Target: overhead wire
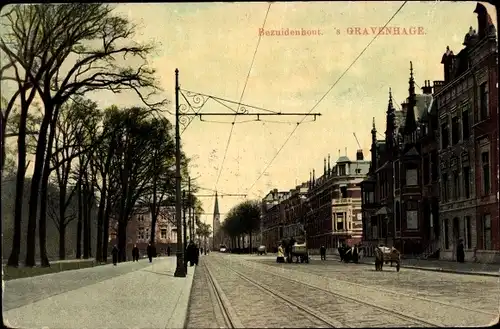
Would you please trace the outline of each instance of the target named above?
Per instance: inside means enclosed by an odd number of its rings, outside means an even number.
[[[312,112],[323,100],[338,83],[345,75],[370,46],[377,38],[384,29],[388,25],[407,3],[405,0],[404,2],[381,29],[379,31],[347,68],[340,76],[330,88],[320,99],[310,110],[308,114]],[[266,166],[265,168],[254,182],[246,192],[248,194],[251,190],[264,174],[274,161],[288,142],[298,128],[300,124],[308,115],[305,115],[301,122],[295,126],[295,127],[275,154],[271,160]]]
[[[242,100],[247,86],[250,74],[253,67],[257,51],[261,42],[262,34],[259,34],[258,42],[257,43],[248,72],[244,86],[236,110],[238,110],[241,105]],[[233,123],[231,127],[224,154],[223,158],[217,178],[215,188],[216,189],[223,170],[224,163],[226,158],[232,135],[234,128],[234,123],[236,120],[237,116],[235,115]],[[267,9],[262,27],[264,29],[272,2],[270,2]]]

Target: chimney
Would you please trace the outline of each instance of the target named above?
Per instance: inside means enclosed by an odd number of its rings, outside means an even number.
[[[444,81],[434,81],[433,84],[434,93],[438,93],[443,87],[444,85]]]
[[[432,93],[433,86],[432,88],[430,80],[425,80],[424,82],[424,86],[421,88],[423,92],[423,94],[429,95],[433,94]]]
[[[356,155],[356,159],[357,161],[361,161],[364,160],[363,152],[362,149],[358,149]]]
[[[454,60],[455,55],[454,54],[447,45],[445,53],[443,54],[441,64],[443,64],[444,68],[444,79],[445,83],[447,83],[452,79],[451,75],[452,75]]]

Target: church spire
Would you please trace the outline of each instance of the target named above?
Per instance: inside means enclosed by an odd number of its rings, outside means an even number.
[[[327,172],[327,161],[325,157],[324,159],[324,176],[326,176]]]
[[[214,212],[214,219],[215,217],[220,215],[218,201],[218,195],[216,191],[215,195],[215,199]]]
[[[417,127],[415,116],[415,107],[416,103],[415,90],[415,84],[413,74],[413,69],[412,62],[410,62],[410,72],[409,87],[409,91],[408,106],[406,116],[404,131],[407,136],[411,135],[415,131]]]
[[[371,132],[372,136],[371,155],[371,170],[369,171],[373,172],[377,167],[377,156],[376,152],[377,144],[377,132],[375,124],[375,117],[373,117],[373,121],[372,128]]]
[[[330,159],[330,154],[328,154],[328,169],[327,167],[328,172],[328,176],[330,176],[331,172]]]
[[[395,121],[395,109],[393,105],[392,90],[393,89],[389,88],[389,96],[388,107],[386,113],[386,129],[385,133],[386,139],[386,144],[389,150],[392,147],[394,137],[394,133],[396,128]]]

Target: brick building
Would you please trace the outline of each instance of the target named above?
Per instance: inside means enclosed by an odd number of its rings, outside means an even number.
[[[498,253],[500,246],[498,224],[498,181],[494,179],[498,166],[498,95],[496,87],[497,81],[497,46],[495,29],[485,7],[478,3],[475,12],[478,16],[478,33],[471,26],[463,41],[464,48],[456,55],[448,47],[441,61],[444,67],[444,80],[440,89],[435,92],[438,107],[440,130],[440,148],[441,201],[440,209],[443,231],[443,238],[441,242],[441,259],[456,260],[456,247],[459,239],[463,239],[466,250],[466,260],[471,260],[475,257],[482,261],[500,260]]]
[[[127,258],[131,258],[131,252],[134,244],[137,244],[141,255],[146,254],[146,249],[151,237],[152,218],[150,210],[146,207],[139,207],[135,209],[133,214],[127,225]],[[158,253],[165,253],[167,246],[170,246],[172,254],[177,250],[177,232],[175,224],[175,207],[170,207],[166,206],[161,208],[157,220],[155,232],[155,244]],[[110,249],[115,244],[116,238],[116,231],[117,223],[112,222],[109,239],[109,243]]]
[[[430,132],[436,125],[436,111],[432,95],[432,87],[429,81],[425,81],[422,94],[416,94],[412,63],[410,63],[409,95],[398,112],[394,107],[390,91],[386,117],[385,140],[377,140],[377,131],[374,123],[372,128],[371,165],[368,178],[361,183],[363,194],[363,218],[364,244],[368,246],[370,255],[374,246],[381,244],[392,245],[407,254],[432,254],[435,250],[436,241],[434,225],[437,221],[437,209],[438,200],[437,175],[430,179],[429,173],[436,170],[437,161],[432,165],[431,158],[437,160],[437,147]]]
[[[262,243],[270,251],[277,250],[279,243],[282,239],[280,228],[281,228],[284,215],[282,201],[284,197],[288,192],[279,192],[276,188],[267,194],[262,201],[262,223],[261,227]]]
[[[307,243],[311,251],[316,251],[323,245],[328,249],[337,248],[342,243],[354,244],[360,242],[362,237],[361,194],[359,183],[365,179],[371,162],[364,160],[362,151],[358,150],[356,154],[356,160],[352,161],[346,156],[339,156],[335,166],[330,169],[330,161],[324,163],[324,174],[316,180],[314,171],[311,178],[306,213],[306,221]]]

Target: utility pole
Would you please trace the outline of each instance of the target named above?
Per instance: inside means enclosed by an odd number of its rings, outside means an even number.
[[[175,69],[175,111],[176,155],[176,214],[177,236],[177,265],[174,276],[177,277],[186,277],[185,256],[185,248],[183,248],[181,227],[182,229],[181,209],[182,205],[181,196],[181,169],[180,160],[181,156],[180,147],[180,129],[179,125],[183,124],[185,130],[190,123],[194,117],[199,117],[201,121],[202,116],[256,116],[258,121],[263,116],[313,116],[315,120],[317,116],[321,116],[321,113],[303,113],[295,112],[291,113],[271,111],[238,102],[200,93],[180,89],[179,82],[179,70]],[[219,103],[224,103],[237,104],[237,109],[232,109],[228,104],[223,104],[234,112],[228,113],[219,112],[215,113],[200,113],[202,108],[209,100],[213,100]],[[183,104],[181,106],[179,102],[179,95],[180,93],[188,105]],[[252,113],[247,109],[249,108],[262,111]],[[191,120],[180,120],[182,117],[190,117]],[[193,102],[188,101],[187,97],[192,98]],[[187,107],[193,112],[186,112]],[[215,243],[215,231],[213,237]],[[266,113],[261,112],[266,110]],[[184,233],[186,228],[184,227]]]
[[[186,255],[187,245],[187,234],[186,215],[186,210],[187,206],[186,201],[186,194],[184,190],[183,193],[183,198],[184,202],[183,209],[183,229],[184,243],[183,247],[184,253],[184,255]],[[185,272],[187,275],[187,259],[188,258],[184,257],[184,266]]]
[[[184,254],[185,250],[182,243],[182,234],[181,230],[182,226],[181,219],[181,167],[180,139],[179,120],[179,81],[178,79],[179,71],[177,68],[175,71],[175,117],[176,161],[176,215],[177,237],[177,248],[176,252],[177,260],[176,269],[174,275],[176,277],[186,277],[187,273],[186,268],[184,262]]]
[[[188,199],[187,203],[188,207],[188,214],[189,232],[189,236],[191,241],[194,241],[193,222],[191,207],[192,207],[191,187],[191,179],[189,175],[188,178]]]

